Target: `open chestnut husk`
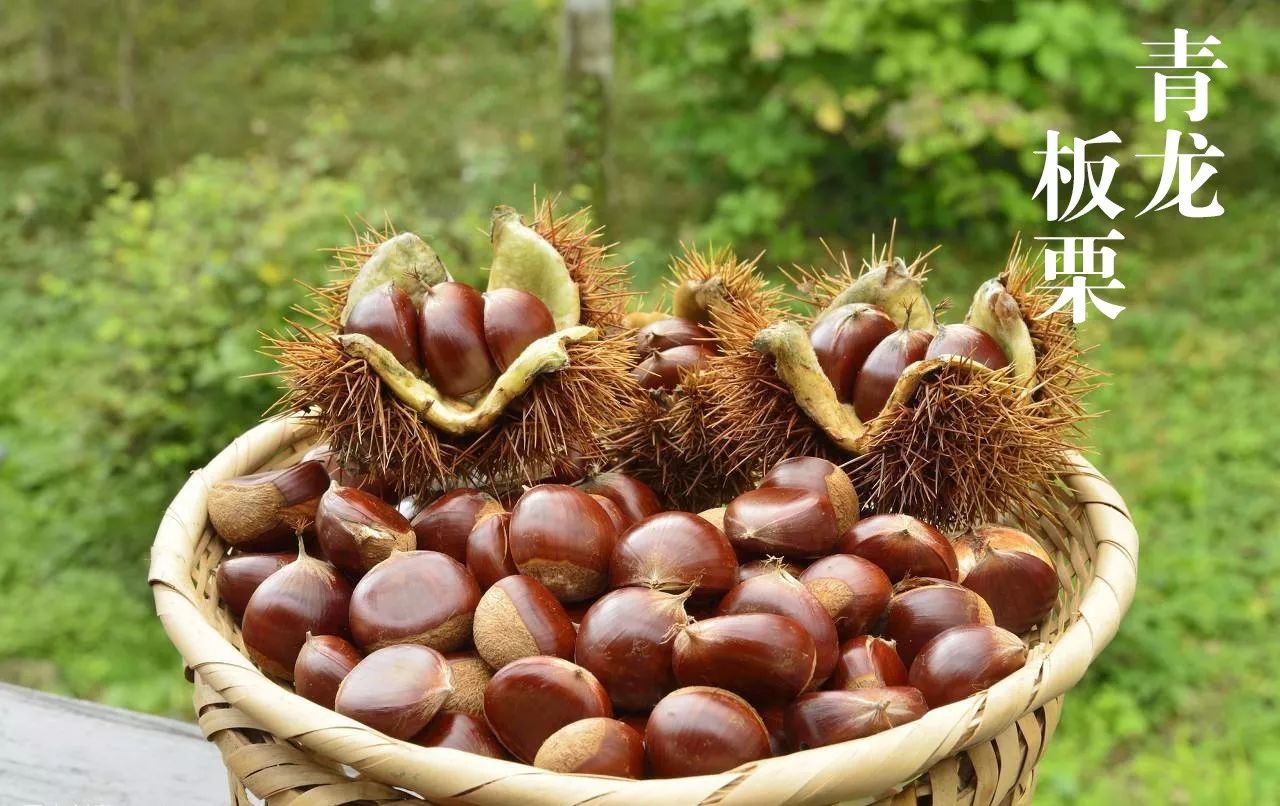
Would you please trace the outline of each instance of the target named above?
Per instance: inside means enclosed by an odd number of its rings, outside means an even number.
[[[616,471],[606,471],[587,476],[576,487],[593,496],[602,496],[610,500],[618,507],[625,519],[628,527],[641,520],[663,511],[662,504],[653,489],[643,482],[627,474]]]
[[[485,691],[485,715],[490,727],[501,742],[516,758],[527,763],[532,762],[543,743],[559,729],[578,720],[596,717],[612,717],[612,710],[607,693],[597,679],[585,669],[561,658],[540,656],[523,658],[507,665],[495,673]]]
[[[608,580],[610,557],[616,537],[614,525],[607,514],[586,492],[566,485],[541,484],[527,490],[512,508],[508,536],[511,558],[521,573],[542,582],[560,601],[571,602],[592,598],[605,590]]]
[[[986,689],[1024,666],[1027,659],[1027,648],[1020,638],[1003,628],[988,624],[957,626],[940,633],[922,648],[911,664],[909,678],[911,685],[920,690],[931,707],[937,707],[961,700]]]
[[[734,548],[749,554],[805,558],[827,555],[834,549],[839,538],[836,518],[831,502],[826,496],[799,488],[766,487],[740,494],[725,508],[724,531]]]
[[[754,708],[741,697],[727,690],[706,686],[693,686],[679,689],[667,695],[654,708],[647,723],[644,736],[646,753],[650,768],[655,777],[668,778],[721,773],[750,762],[769,757],[771,753],[769,733],[764,722]]]
[[[556,327],[552,313],[543,301],[529,292],[513,288],[498,288],[483,293],[483,333],[492,359],[499,371],[505,371],[533,341],[556,332]]]
[[[533,762],[535,767],[561,773],[605,775],[617,777],[639,779],[645,770],[645,755],[642,735],[629,725],[611,718],[595,717],[572,722],[556,731],[539,748]]]
[[[924,521],[904,514],[884,514],[864,518],[841,536],[839,552],[860,556],[879,566],[894,584],[908,576],[937,578],[955,582],[958,577],[958,568],[954,548],[944,534]]]
[[[758,486],[762,488],[773,487],[805,489],[826,496],[830,501],[837,520],[837,530],[842,534],[857,521],[859,514],[859,501],[850,476],[833,463],[823,458],[802,456],[789,458],[774,465],[764,476]]]
[[[333,485],[321,498],[316,514],[316,527],[319,544],[326,559],[345,572],[355,575],[362,574],[387,558],[394,552],[412,550],[416,544],[416,539],[408,521],[392,506],[380,498],[355,488]]]
[[[789,700],[805,689],[813,679],[817,653],[813,639],[803,625],[791,618],[770,613],[750,613],[719,616],[689,623],[676,635],[673,650],[673,669],[677,682],[683,686],[711,686],[732,691],[752,702],[771,704]]]
[[[347,641],[341,637],[329,635],[317,636],[308,635],[295,662],[293,681],[295,693],[327,708],[333,709],[337,691],[342,681],[361,659],[360,653]]]
[[[875,305],[851,303],[832,310],[817,320],[810,330],[809,338],[820,366],[835,390],[837,399],[842,403],[852,403],[855,378],[873,349],[898,328],[884,310]]]
[[[898,654],[894,642],[870,635],[859,635],[842,642],[836,665],[826,687],[832,690],[891,687],[908,685],[908,670]]]
[[[491,668],[500,669],[519,659],[532,656],[547,655],[568,659],[574,656],[575,632],[566,609],[547,588],[532,577],[514,574],[499,580],[484,593],[475,611],[473,637],[477,651]]]
[[[485,336],[484,321],[484,301],[479,292],[464,283],[448,281],[434,285],[424,294],[420,319],[420,342],[424,365],[431,382],[445,395],[458,398],[483,389],[498,377],[498,370],[491,357]]]
[[[576,662],[593,673],[605,688],[615,708],[623,711],[648,709],[678,685],[672,667],[672,636],[689,621],[684,609],[685,598],[642,587],[627,587],[610,592],[594,604],[582,619],[577,633],[574,656]]]
[[[218,535],[229,545],[255,550],[282,548],[291,544],[296,532],[307,527],[313,522],[320,497],[330,486],[328,474],[322,464],[312,461],[304,461],[290,467],[215,482],[209,489],[207,503],[210,521]]]
[[[343,680],[336,694],[334,710],[397,739],[408,739],[421,731],[437,713],[453,687],[451,671],[443,655],[433,649],[417,644],[401,644],[382,648],[372,653],[359,662]]]
[[[857,417],[865,423],[879,415],[890,397],[899,377],[907,366],[924,358],[933,336],[928,330],[900,329],[882,340],[873,348],[863,364],[854,382],[853,403]]]
[[[475,651],[468,650],[448,653],[444,656],[450,668],[454,684],[453,689],[441,708],[441,712],[460,712],[483,718],[483,693],[492,675],[492,670]]]
[[[216,579],[218,599],[237,617],[242,617],[248,602],[256,588],[271,575],[296,559],[296,553],[251,553],[239,554],[224,558],[218,565]]]
[[[1053,561],[1036,540],[1021,530],[995,525],[984,525],[975,528],[957,538],[954,544],[958,562],[960,583],[981,596],[991,608],[996,625],[1020,634],[1040,624],[1048,614],[1056,601],[1060,585]]]
[[[866,737],[918,719],[928,711],[929,706],[920,691],[909,686],[814,692],[800,696],[786,711],[786,733],[797,751]]]
[[[977,363],[992,369],[1001,369],[1009,364],[1009,359],[996,341],[984,331],[972,325],[963,324],[940,325],[930,343],[925,355],[926,359],[952,355],[968,358]]]
[[[368,652],[394,644],[415,643],[445,652],[458,648],[471,636],[474,613],[480,600],[480,590],[466,568],[448,555],[431,551],[396,552],[369,571],[354,588],[350,604],[350,630],[358,644]]]
[[[416,536],[418,549],[442,552],[460,562],[465,562],[469,537],[482,511],[487,508],[499,508],[496,500],[486,493],[470,488],[459,488],[446,493],[422,509],[412,520],[410,524]]]
[[[868,560],[851,554],[834,554],[816,561],[799,573],[799,580],[823,606],[833,619],[839,636],[843,639],[864,633],[883,615],[892,594],[892,583],[881,568]]]
[[[719,596],[733,587],[737,570],[737,559],[732,547],[722,532],[703,518],[686,512],[671,511],[656,514],[636,523],[619,537],[613,549],[610,564],[610,583],[612,587],[643,586],[672,593],[689,590],[696,596],[705,598]]]
[[[486,590],[502,578],[520,573],[511,558],[509,547],[509,531],[510,515],[496,505],[481,512],[467,540],[465,564],[482,590]]]
[[[412,743],[426,747],[441,747],[504,760],[509,756],[481,716],[463,712],[452,712],[442,710],[430,721],[424,729],[409,739]]]
[[[412,298],[407,292],[388,281],[360,298],[351,309],[343,329],[343,333],[359,333],[367,336],[390,352],[400,364],[415,374],[421,374],[421,358],[418,314]]]
[[[897,651],[904,664],[910,668],[918,652],[931,640],[945,630],[962,625],[990,625],[994,623],[992,613],[986,602],[974,592],[951,581],[923,578],[909,578],[898,585],[886,611],[884,634],[896,642]]]
[[[646,358],[655,353],[676,347],[695,345],[711,347],[715,345],[716,339],[710,331],[695,322],[678,317],[671,317],[652,322],[638,329],[636,335],[636,348],[641,358]]]

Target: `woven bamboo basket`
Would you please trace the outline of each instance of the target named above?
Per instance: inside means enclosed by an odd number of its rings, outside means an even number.
[[[265,676],[246,657],[237,625],[218,599],[214,574],[226,548],[207,525],[206,490],[217,480],[291,463],[313,442],[315,430],[303,419],[268,421],[241,436],[190,478],[166,511],[152,550],[150,576],[159,618],[184,659],[194,686],[194,705],[202,731],[220,750],[228,770],[232,804],[249,804],[251,795],[268,803],[313,806],[344,803],[519,804],[532,806],[642,804],[915,804],[1017,804],[1031,801],[1037,767],[1058,722],[1063,697],[1112,638],[1135,590],[1138,538],[1122,498],[1088,462],[1076,455],[1060,489],[1045,493],[1052,515],[1032,524],[1009,519],[1037,536],[1055,559],[1063,589],[1047,623],[1029,637],[1033,648],[1026,667],[981,694],[928,712],[922,719],[871,737],[757,762],[720,775],[645,781],[548,773],[525,765],[397,741],[298,696]]]

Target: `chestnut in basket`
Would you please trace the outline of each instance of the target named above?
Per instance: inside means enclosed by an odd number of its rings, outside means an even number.
[[[945,630],[961,625],[994,624],[992,613],[986,602],[974,592],[955,583],[943,580],[926,578],[911,578],[897,585],[886,612],[885,635],[895,641],[899,656],[909,668],[920,650],[932,639]]]
[[[483,293],[483,331],[491,358],[499,371],[505,371],[523,352],[534,341],[555,332],[554,318],[546,304],[538,297],[528,292],[513,288],[499,288]]]
[[[597,502],[606,513],[613,524],[617,533],[620,534],[628,528],[634,522],[624,514],[621,508],[610,499],[598,494],[591,494],[591,498]]]
[[[854,381],[853,403],[857,417],[864,423],[879,415],[887,402],[899,377],[907,366],[924,358],[933,336],[927,330],[900,329],[879,342],[871,351]]]
[[[527,763],[532,762],[543,743],[560,728],[579,720],[594,717],[612,717],[612,710],[607,693],[597,679],[585,669],[561,658],[540,656],[523,658],[507,665],[496,673],[486,688],[484,712],[490,727],[501,742],[515,757]]]
[[[334,485],[321,498],[316,514],[317,538],[326,559],[345,572],[355,575],[364,573],[396,551],[409,551],[415,547],[416,539],[408,521],[395,508],[378,497],[355,488]]]
[[[602,717],[595,717],[574,722],[559,729],[549,737],[538,750],[533,763],[535,767],[561,773],[605,775],[636,779],[643,775],[645,764],[643,737],[634,728],[618,720]]]
[[[445,654],[445,658],[450,668],[454,684],[453,690],[441,707],[441,712],[460,712],[483,718],[483,692],[492,676],[492,670],[475,651],[467,650]]]
[[[407,369],[416,374],[421,374],[421,365],[418,316],[413,300],[408,293],[390,281],[377,287],[362,297],[352,308],[343,329],[344,333],[359,333],[365,335],[386,349]]]
[[[477,517],[475,525],[467,539],[465,564],[481,588],[486,590],[502,578],[517,574],[518,570],[511,558],[509,547],[509,532],[510,514],[495,506],[485,508]]]
[[[242,617],[249,599],[260,584],[273,573],[292,562],[297,556],[293,553],[245,553],[224,558],[219,564],[216,577],[218,598],[237,617]]]
[[[564,607],[545,586],[529,576],[513,575],[499,580],[483,594],[475,611],[473,636],[477,652],[491,668],[500,669],[521,658],[540,655],[548,655],[568,659],[573,657],[575,637],[573,625]]]
[[[485,337],[484,322],[484,301],[480,293],[464,283],[449,281],[439,283],[427,290],[423,298],[420,320],[420,340],[425,368],[431,381],[443,394],[453,397],[462,397],[482,389],[496,379],[499,372],[491,357]]]
[[[229,545],[255,550],[281,548],[290,544],[295,533],[312,524],[320,497],[329,488],[329,478],[322,464],[312,461],[304,461],[290,467],[228,479],[214,483],[209,489],[207,507],[210,520],[216,532]]]
[[[786,732],[797,751],[866,737],[918,719],[926,713],[929,707],[920,691],[914,688],[903,686],[884,688],[864,688],[849,690],[815,692],[803,695],[788,707],[786,718]]]
[[[779,557],[766,557],[739,564],[735,577],[735,586],[747,580],[764,574],[776,572],[779,568],[792,576],[799,577],[806,570],[802,566]]]
[[[397,739],[408,739],[421,731],[436,714],[452,689],[453,683],[450,669],[443,655],[433,649],[417,644],[400,644],[379,649],[361,660],[342,682],[337,691],[334,710]]]
[[[421,510],[411,521],[411,526],[416,536],[418,549],[442,552],[460,562],[465,562],[469,536],[483,510],[500,508],[495,499],[484,492],[470,488],[459,488],[446,493]]]
[[[802,625],[793,619],[770,613],[751,613],[719,616],[687,624],[676,636],[673,649],[673,668],[676,679],[682,686],[712,686],[733,691],[753,702],[768,704],[789,700],[805,689],[813,679],[817,651],[812,638]]]
[[[1009,365],[1009,359],[996,341],[984,331],[969,324],[939,325],[926,353],[926,359],[952,355],[968,358],[979,364],[994,369],[999,369]]]
[[[764,476],[758,486],[762,488],[771,487],[785,487],[805,489],[826,496],[830,501],[837,520],[837,530],[843,533],[857,521],[859,514],[859,500],[849,475],[830,461],[817,457],[791,457],[774,465]]]
[[[835,554],[816,561],[801,572],[798,577],[812,595],[823,605],[834,621],[840,638],[846,638],[866,632],[884,613],[892,593],[892,586],[888,577],[878,566],[866,559],[851,554]]]
[[[368,652],[393,644],[416,643],[444,652],[458,648],[471,637],[473,617],[481,596],[478,587],[464,566],[445,554],[431,551],[409,551],[395,553],[369,571],[355,587],[350,604],[350,629],[357,643]]]
[[[462,712],[450,712],[441,710],[422,731],[412,737],[409,741],[424,747],[441,747],[493,758],[506,759],[508,755],[482,717]]]
[[[656,493],[648,485],[625,473],[614,471],[607,471],[588,476],[577,485],[579,489],[589,494],[602,496],[614,502],[626,520],[627,527],[662,510],[662,505]]]
[[[574,657],[576,662],[594,674],[608,692],[614,707],[620,710],[639,710],[649,708],[677,686],[672,666],[672,636],[688,622],[684,608],[685,598],[642,587],[627,587],[610,592],[594,604],[582,619],[577,635]]]
[[[822,556],[831,552],[836,546],[839,536],[836,517],[830,499],[823,495],[799,488],[766,487],[740,494],[725,508],[724,531],[734,549],[751,554],[805,558]]]
[[[636,335],[636,346],[641,358],[646,358],[655,353],[676,347],[695,345],[711,347],[716,343],[714,335],[705,328],[689,320],[678,317],[672,317],[653,322],[639,329]]]
[[[857,523],[841,537],[839,551],[860,556],[879,566],[895,584],[908,576],[925,576],[953,581],[958,579],[957,559],[952,544],[939,530],[919,519],[904,514],[885,514],[868,517]]]
[[[741,697],[727,690],[706,686],[694,686],[679,689],[666,696],[654,707],[647,724],[644,737],[649,766],[655,777],[668,778],[721,773],[750,762],[769,757],[771,750],[768,730],[757,711]]]
[[[725,535],[715,526],[699,516],[684,512],[670,511],[652,515],[637,523],[621,535],[613,548],[610,564],[610,583],[612,587],[643,586],[674,593],[692,588],[693,595],[705,598],[721,595],[733,586],[737,570],[737,558]]]
[[[299,653],[294,668],[294,687],[297,694],[327,708],[333,709],[337,690],[342,681],[361,659],[361,655],[351,644],[341,637],[329,635],[315,636],[308,634],[306,641]]]
[[[840,402],[852,403],[855,378],[873,349],[898,328],[884,310],[874,305],[854,303],[841,306],[822,316],[811,328],[809,337],[820,366],[832,385]]]
[[[996,625],[1016,633],[1023,633],[1042,622],[1055,603],[1060,585],[1053,561],[1033,537],[1016,529],[995,525],[978,526],[957,538],[955,544],[961,584],[979,594],[990,605]]]
[[[511,557],[520,573],[538,579],[562,602],[580,601],[594,597],[606,589],[608,581],[609,562],[616,535],[613,523],[605,512],[586,492],[566,485],[544,484],[529,488],[512,508],[508,536]]]
[[[909,675],[910,683],[921,691],[931,707],[937,707],[958,701],[986,689],[1024,666],[1027,659],[1027,648],[1020,638],[1005,629],[987,624],[954,627],[941,633],[925,645],[912,662]]]
[[[840,648],[840,653],[833,673],[826,686],[832,690],[865,688],[878,688],[908,685],[908,670],[898,654],[894,642],[870,635],[859,635],[844,642]]]

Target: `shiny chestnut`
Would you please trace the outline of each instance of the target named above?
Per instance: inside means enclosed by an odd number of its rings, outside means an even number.
[[[259,585],[273,573],[292,562],[297,556],[293,553],[247,553],[226,557],[219,563],[216,576],[218,598],[236,617],[241,617],[250,598]]]
[[[945,630],[961,625],[990,625],[994,623],[992,613],[986,602],[975,593],[953,582],[922,577],[908,579],[898,585],[886,611],[884,635],[895,641],[899,656],[908,668],[924,645]]]
[[[605,688],[615,708],[622,711],[648,709],[677,686],[672,666],[673,636],[689,622],[684,609],[685,598],[642,587],[626,587],[607,593],[587,611],[580,624],[576,638],[574,658],[577,663],[593,673]]]
[[[544,484],[528,489],[512,508],[508,536],[511,557],[520,573],[541,581],[560,601],[571,602],[593,598],[607,587],[610,558],[616,536],[614,525],[605,512],[586,492],[566,485]]]
[[[512,288],[500,288],[483,293],[483,332],[491,358],[499,371],[504,371],[515,362],[527,347],[536,340],[555,332],[555,323],[550,310],[542,300],[529,292]]]
[[[838,660],[826,687],[832,690],[902,686],[908,685],[908,671],[898,654],[894,642],[870,635],[859,635],[847,640],[841,645]]]
[[[983,525],[975,528],[957,538],[955,544],[961,584],[979,594],[990,605],[996,625],[1020,634],[1042,623],[1056,601],[1060,585],[1053,561],[1036,540],[1021,530],[995,525]]]
[[[655,353],[675,347],[695,345],[713,348],[716,340],[713,334],[705,328],[689,320],[676,317],[672,317],[653,322],[640,328],[636,335],[636,347],[641,358],[646,358]]]
[[[475,612],[473,635],[477,652],[491,668],[500,669],[521,658],[540,655],[548,655],[568,659],[574,656],[575,631],[565,608],[547,588],[532,577],[515,574],[499,580],[484,593]]]
[[[316,516],[317,537],[324,556],[341,570],[354,575],[362,574],[397,551],[409,551],[415,547],[416,541],[409,523],[394,507],[377,497],[356,488],[335,485],[325,492],[320,501]]]
[[[442,652],[454,650],[466,642],[471,634],[474,613],[480,600],[479,588],[464,566],[445,554],[432,551],[410,551],[395,553],[369,571],[357,584],[351,597],[350,614],[351,631],[357,643],[368,652],[393,644],[412,643],[427,646]]]
[[[214,483],[209,489],[207,507],[210,521],[219,535],[229,545],[255,551],[285,548],[293,544],[295,533],[312,525],[320,497],[329,487],[328,476],[323,465],[314,461],[303,461],[290,467],[228,479]]]
[[[354,646],[341,637],[329,635],[317,636],[308,635],[295,662],[293,681],[295,692],[303,697],[327,708],[333,709],[337,691],[343,679],[361,661],[361,656]]]
[[[477,716],[469,713],[445,711],[441,710],[421,731],[410,738],[411,743],[426,747],[441,747],[498,759],[507,759],[508,755],[481,715]]]
[[[493,511],[500,508],[495,499],[486,493],[470,488],[459,488],[446,493],[422,509],[410,523],[416,536],[418,549],[442,552],[460,562],[465,562],[468,539],[482,511]]]
[[[421,731],[436,714],[452,689],[451,671],[443,655],[433,649],[417,644],[400,644],[379,649],[361,660],[343,680],[337,691],[334,710],[397,739],[408,739]]]
[[[799,579],[830,614],[842,639],[866,632],[884,613],[892,593],[892,585],[889,578],[881,568],[868,560],[851,554],[836,554],[817,560],[800,573]]]
[[[788,700],[805,689],[813,679],[817,651],[811,636],[800,623],[790,618],[769,612],[718,616],[688,624],[676,636],[673,649],[673,668],[676,679],[682,686],[705,685],[728,689],[753,702],[771,704]]]
[[[926,330],[898,330],[878,343],[868,356],[854,382],[853,404],[858,418],[865,423],[880,414],[890,397],[899,377],[908,365],[924,359],[933,336]]]
[[[484,333],[484,300],[478,292],[463,283],[450,281],[432,286],[423,297],[420,321],[420,341],[424,364],[430,380],[443,394],[453,397],[462,397],[487,387],[499,374],[491,357]]]
[[[758,486],[762,488],[775,487],[804,489],[826,496],[830,501],[837,520],[837,530],[842,533],[857,521],[859,514],[859,500],[851,479],[843,470],[830,461],[818,457],[802,456],[786,459],[774,465],[764,476]]]
[[[912,687],[900,686],[885,688],[864,688],[849,690],[814,692],[800,696],[788,709],[786,715],[786,733],[797,751],[866,737],[920,719],[930,708],[920,691]]]
[[[855,378],[873,349],[882,341],[897,330],[896,325],[884,310],[875,305],[851,303],[824,314],[810,329],[810,340],[820,366],[830,382],[840,403],[850,403],[853,399]]]
[[[672,390],[679,385],[683,376],[700,368],[715,354],[711,348],[700,345],[687,345],[667,349],[652,354],[637,364],[632,373],[638,385],[644,389]]]
[[[727,690],[706,686],[693,686],[676,690],[662,699],[654,708],[647,723],[644,736],[647,758],[654,777],[669,778],[722,773],[750,762],[769,757],[771,753],[769,733],[759,713],[741,697]]]
[[[830,501],[826,496],[799,488],[766,487],[740,494],[727,507],[724,520],[726,536],[735,549],[750,554],[795,557],[818,557],[830,553],[835,547],[839,537],[836,517]]]
[[[363,334],[386,349],[403,367],[416,374],[421,374],[422,368],[418,317],[416,306],[408,293],[390,281],[371,290],[353,306],[343,327],[343,332]]]
[[[626,527],[662,511],[663,507],[657,495],[652,488],[634,477],[618,471],[607,471],[589,475],[576,486],[588,494],[602,496],[614,502],[626,520]]]
[[[909,678],[912,685],[919,689],[933,708],[958,701],[986,689],[1024,666],[1027,659],[1027,648],[1020,638],[1008,631],[993,625],[967,625],[951,628],[941,633],[924,646],[911,664]]]
[[[733,587],[737,571],[737,558],[725,535],[716,527],[701,517],[685,512],[671,511],[653,515],[637,523],[621,535],[613,549],[610,564],[610,583],[612,587],[643,586],[673,593],[691,589],[696,597],[716,597]]]
[[[494,675],[485,691],[485,715],[490,727],[501,742],[516,758],[527,763],[532,762],[543,743],[560,728],[579,720],[594,717],[612,717],[612,709],[605,689],[589,671],[561,658],[540,656],[523,658],[505,666]]]
[[[517,574],[518,570],[511,558],[509,547],[509,532],[510,514],[496,507],[487,508],[478,517],[468,538],[465,558],[467,567],[482,590],[486,590],[500,579]]]
[[[950,355],[968,358],[979,364],[994,369],[999,369],[1009,365],[1009,359],[995,340],[985,332],[975,326],[967,324],[940,325],[929,345],[925,358],[930,359]]]
[[[924,576],[954,581],[958,579],[958,567],[954,547],[944,534],[924,521],[902,514],[874,515],[859,521],[840,538],[839,550],[843,553],[857,555],[879,566],[895,583],[909,576]]]
[[[752,613],[770,613],[791,618],[801,625],[812,638],[815,648],[815,664],[810,685],[819,685],[828,678],[835,666],[838,653],[838,639],[835,625],[828,611],[805,587],[797,578],[780,568],[745,581],[731,589],[720,602],[716,612],[718,616]]]

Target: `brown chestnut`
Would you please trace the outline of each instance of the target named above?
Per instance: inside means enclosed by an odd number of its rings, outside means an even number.
[[[511,558],[520,572],[541,582],[561,601],[570,602],[593,598],[607,587],[610,557],[616,537],[614,526],[608,515],[586,492],[565,485],[543,484],[529,489],[520,498],[512,509],[508,535]]]
[[[786,705],[772,705],[757,708],[759,715],[766,727],[769,738],[771,752],[772,756],[780,756],[790,752],[790,741],[786,732],[785,717],[787,709]]]
[[[854,382],[853,400],[855,411],[859,419],[866,422],[880,414],[888,400],[899,377],[906,367],[925,358],[932,335],[926,330],[901,329],[881,340],[868,356]]]
[[[610,565],[610,583],[612,587],[643,586],[674,593],[692,588],[694,595],[706,598],[721,595],[733,586],[737,570],[736,555],[723,533],[703,518],[686,512],[671,511],[657,514],[641,520],[621,535],[613,549]]]
[[[610,592],[593,605],[582,619],[576,638],[574,658],[577,663],[593,673],[605,688],[615,708],[622,710],[648,709],[677,686],[672,666],[672,636],[688,622],[684,607],[685,597],[639,587],[627,587]]]
[[[866,737],[921,718],[930,708],[919,690],[911,687],[894,687],[815,692],[803,695],[788,707],[786,718],[786,733],[797,751]]]
[[[866,632],[883,614],[892,593],[892,584],[883,570],[869,560],[850,554],[835,554],[816,561],[799,574],[799,579],[830,614],[842,639]]]
[[[421,510],[410,523],[417,539],[417,548],[441,552],[460,562],[465,562],[469,536],[484,508],[500,508],[493,497],[481,491],[469,488],[459,488],[446,493]]]
[[[1027,659],[1027,649],[1021,639],[1005,629],[991,625],[967,625],[951,628],[941,633],[924,646],[911,664],[909,676],[911,684],[920,690],[931,707],[938,707],[963,699],[986,689],[1024,666]]]
[[[636,334],[636,348],[641,358],[646,358],[655,353],[675,347],[698,345],[713,349],[716,342],[714,335],[707,329],[691,321],[677,317],[672,317],[653,322],[640,328]]]
[[[521,658],[540,655],[549,655],[567,659],[573,657],[575,637],[573,626],[564,607],[546,587],[530,576],[514,575],[499,580],[484,593],[475,612],[473,635],[477,652],[491,668],[500,669]]]
[[[297,694],[329,709],[333,709],[337,691],[342,681],[361,659],[361,655],[351,644],[341,637],[329,635],[313,636],[309,634],[295,661],[294,674],[294,689]]]
[[[337,567],[353,575],[364,573],[396,551],[409,551],[415,547],[416,539],[408,521],[392,506],[381,499],[355,488],[334,485],[321,497],[316,516],[317,537],[324,556]]]
[[[885,311],[877,306],[867,304],[851,303],[826,313],[811,328],[809,337],[820,366],[832,385],[840,402],[852,403],[855,378],[873,349],[882,341],[896,331],[897,327]]]
[[[508,755],[481,715],[477,716],[469,713],[445,711],[441,710],[423,730],[410,738],[410,742],[426,747],[441,747],[499,759],[507,759]]]
[[[897,586],[886,611],[885,635],[895,641],[898,654],[908,669],[923,646],[943,631],[958,626],[979,624],[990,625],[994,623],[992,613],[986,602],[975,593],[955,583],[944,580],[919,577],[905,580]]]
[[[594,474],[587,477],[578,484],[578,488],[594,496],[602,496],[614,502],[626,520],[626,527],[664,510],[660,500],[652,488],[630,475],[616,471],[608,471]]]
[[[400,496],[389,479],[343,465],[337,454],[328,443],[322,443],[314,446],[303,455],[303,461],[317,461],[322,464],[331,481],[343,487],[354,487],[390,503],[398,500]]]
[[[466,568],[446,554],[430,551],[396,552],[368,572],[355,587],[350,604],[351,631],[357,643],[368,652],[394,644],[412,643],[427,646],[442,652],[454,650],[467,641],[471,634],[474,613],[480,600],[480,590]]]
[[[842,644],[835,669],[826,686],[833,690],[903,686],[908,685],[908,670],[898,655],[894,642],[870,635],[860,635],[849,639]]]
[[[292,562],[297,556],[293,553],[246,553],[226,557],[219,563],[216,576],[216,589],[219,600],[238,618],[242,616],[250,598],[259,585],[273,573]]]
[[[1060,585],[1053,561],[1036,540],[1021,530],[995,525],[980,526],[957,538],[954,545],[957,557],[961,584],[979,594],[991,608],[996,625],[1020,634],[1040,624],[1051,610],[1056,600]]]
[[[793,557],[819,557],[830,553],[835,548],[839,535],[836,518],[830,500],[825,496],[799,488],[766,487],[741,494],[728,505],[725,515],[725,533],[734,548],[747,553]]]
[[[490,356],[484,333],[484,300],[478,292],[464,283],[448,281],[429,288],[423,298],[420,322],[420,340],[425,368],[431,382],[443,394],[453,397],[462,397],[487,387],[499,374]]]
[[[790,618],[770,613],[745,614],[718,616],[688,624],[676,636],[673,649],[673,668],[677,682],[683,686],[707,685],[734,691],[753,703],[770,704],[789,700],[807,687],[813,679],[817,651],[811,636],[800,623]]]
[[[513,288],[500,288],[483,293],[483,331],[491,358],[499,371],[505,371],[533,341],[556,332],[554,319],[547,305],[538,297],[528,292]]]
[[[295,533],[307,527],[313,522],[320,497],[329,487],[328,476],[322,464],[312,461],[304,461],[290,467],[215,482],[209,489],[207,503],[209,518],[216,532],[227,544],[252,550],[279,549],[292,545]]]
[[[797,578],[778,567],[774,571],[749,579],[731,589],[720,602],[716,612],[717,616],[751,613],[771,613],[791,618],[801,625],[809,634],[815,645],[815,663],[810,686],[819,685],[828,678],[836,664],[839,646],[835,625],[827,610],[805,587]]]
[[[397,739],[408,739],[421,731],[436,714],[452,689],[451,671],[443,655],[433,649],[417,644],[400,644],[379,649],[361,660],[345,677],[337,691],[334,710]]]
[[[684,375],[700,368],[715,354],[713,349],[701,345],[685,345],[671,348],[654,353],[637,364],[631,374],[642,389],[654,389],[671,390],[679,385]]]
[[[401,365],[414,374],[421,374],[420,339],[417,311],[414,302],[408,293],[390,281],[375,288],[364,296],[353,306],[343,327],[343,332],[363,334],[389,351]]]
[[[495,505],[481,512],[467,540],[466,565],[482,590],[486,590],[499,580],[507,576],[516,575],[518,571],[510,556],[508,535],[509,531],[510,515]]]
[[[604,496],[596,494],[591,494],[591,498],[597,502],[606,513],[613,524],[617,533],[620,534],[628,528],[632,522],[612,500]]]
[[[568,724],[549,736],[536,753],[533,763],[535,767],[561,773],[588,774],[637,779],[643,775],[645,767],[645,755],[642,735],[629,725],[611,718],[593,717]]]
[[[527,763],[532,762],[545,740],[562,727],[576,721],[593,717],[612,717],[612,709],[605,689],[590,672],[562,658],[539,656],[525,658],[512,662],[495,673],[485,691],[485,715],[490,727],[501,742],[516,758]]]
[[[445,654],[445,658],[450,668],[454,685],[453,690],[441,707],[441,711],[460,712],[483,718],[483,693],[492,675],[492,671],[476,652],[469,650]]]
[[[754,708],[739,696],[727,690],[706,686],[693,686],[676,690],[662,699],[654,708],[647,723],[644,738],[649,767],[656,778],[669,778],[722,773],[753,761],[768,758],[771,753],[769,733],[764,722]]]
[[[950,541],[937,529],[921,520],[903,514],[883,514],[869,517],[858,522],[841,537],[839,549],[842,553],[857,555],[879,566],[894,583],[910,576],[923,576],[956,581],[958,573],[955,551]]]
[[[802,457],[787,458],[773,466],[765,475],[758,486],[762,488],[773,487],[805,489],[826,496],[830,501],[837,520],[837,529],[841,534],[857,521],[859,513],[859,500],[849,475],[831,461],[817,457]]]
[[[344,636],[348,634],[348,607],[352,592],[350,584],[331,564],[309,556],[299,539],[299,554],[294,561],[272,574],[255,590],[246,606],[242,623],[242,637],[249,656],[263,670],[279,678],[292,681],[296,660],[308,634]]]
[[[967,324],[939,325],[924,358],[930,359],[948,355],[960,356],[992,369],[999,369],[1009,365],[1009,360],[1000,346],[990,335],[975,326]]]
[[[735,586],[747,580],[768,573],[774,573],[780,569],[793,576],[798,577],[805,571],[802,566],[779,557],[769,557],[741,563],[738,567],[735,579]]]

